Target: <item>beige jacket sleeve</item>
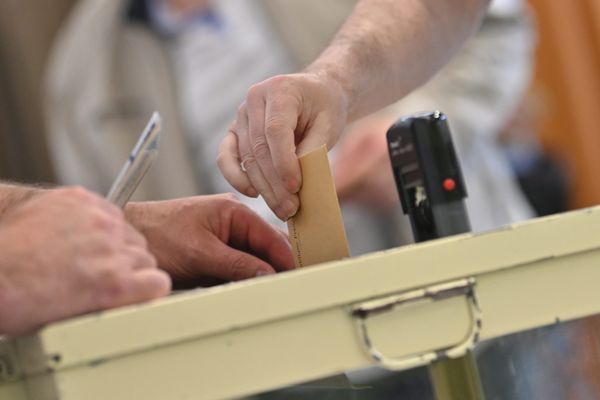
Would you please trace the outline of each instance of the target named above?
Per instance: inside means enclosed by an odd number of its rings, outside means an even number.
[[[47,74],[47,121],[49,128],[49,144],[60,182],[64,184],[77,184],[105,194],[125,161],[152,112],[157,109],[163,117],[163,128],[159,157],[134,195],[135,199],[162,199],[197,194],[202,190],[195,176],[183,133],[169,64],[159,40],[143,27],[124,23],[122,16],[125,2],[97,0],[80,1],[59,35],[54,47]]]

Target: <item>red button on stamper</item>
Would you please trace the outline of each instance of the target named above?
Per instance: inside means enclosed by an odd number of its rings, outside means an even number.
[[[443,181],[443,188],[447,191],[453,191],[456,187],[456,183],[453,179],[449,178],[448,178]]]

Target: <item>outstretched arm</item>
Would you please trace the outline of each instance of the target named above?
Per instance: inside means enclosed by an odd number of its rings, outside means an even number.
[[[345,124],[397,100],[422,84],[446,63],[479,24],[488,0],[361,0],[327,50],[301,73],[274,77],[253,86],[249,89],[246,100],[239,108],[237,117],[222,144],[218,161],[223,174],[236,189],[249,196],[262,195],[266,202],[281,219],[287,219],[296,212],[299,204],[296,194],[301,185],[301,175],[297,157],[323,144],[332,148]]]

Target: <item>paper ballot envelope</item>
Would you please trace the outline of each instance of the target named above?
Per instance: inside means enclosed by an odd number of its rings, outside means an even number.
[[[327,148],[323,146],[299,158],[302,174],[302,186],[299,192],[300,208],[296,215],[288,221],[288,228],[294,254],[295,262],[297,267],[304,267],[349,257],[349,250],[339,204],[327,155]]]

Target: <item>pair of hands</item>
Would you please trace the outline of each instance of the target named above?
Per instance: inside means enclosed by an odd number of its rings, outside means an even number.
[[[298,157],[324,144],[330,149],[336,143],[352,112],[346,94],[333,78],[318,74],[302,73],[275,77],[250,87],[246,100],[239,108],[237,116],[221,146],[218,163],[225,178],[240,192],[253,198],[261,195],[278,217],[285,220],[294,215],[299,207],[297,193],[302,183]],[[399,202],[389,162],[385,133],[392,121],[386,118],[376,117],[358,121],[351,129],[343,143],[334,166],[334,176],[340,200],[358,202],[364,205],[389,210],[397,206]]]
[[[207,279],[236,280],[293,268],[293,261],[287,238],[229,195],[197,197],[160,202],[130,204],[125,213],[105,200],[80,188],[67,188],[43,192],[4,215],[0,224],[0,334],[18,335],[31,331],[49,322],[88,312],[135,303],[167,295],[171,288],[171,282],[192,285],[206,283]]]

